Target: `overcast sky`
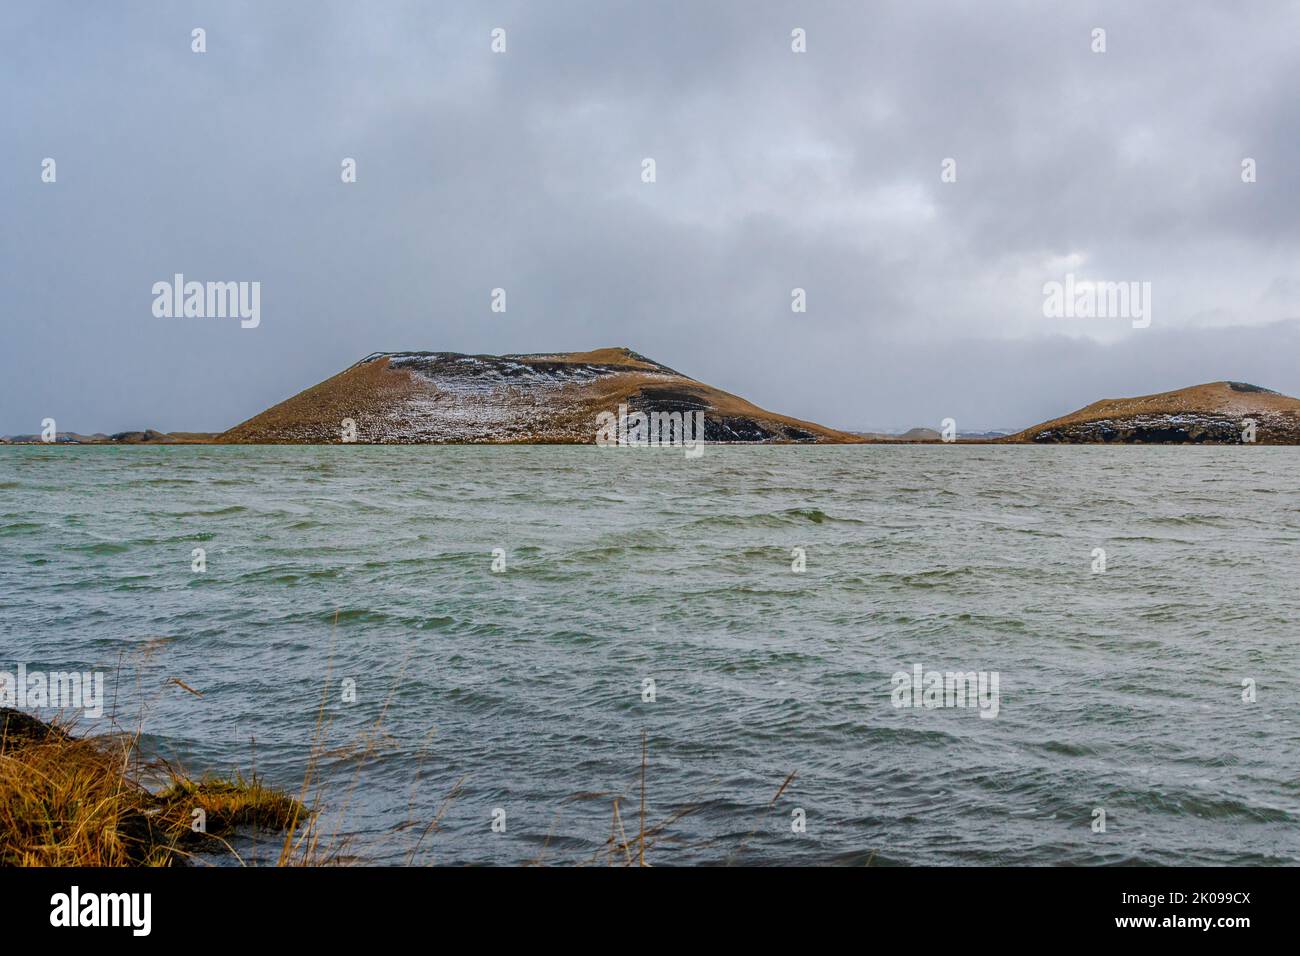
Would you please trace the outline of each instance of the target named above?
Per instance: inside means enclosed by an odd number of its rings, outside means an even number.
[[[904,428],[954,417],[962,430],[1024,426],[1096,400],[1230,378],[1300,395],[1300,7],[1296,2],[763,2],[250,2],[59,3],[6,0],[0,17],[0,433],[38,432],[45,416],[71,431],[221,430],[379,350],[537,352],[623,345],[773,410],[844,428]],[[193,280],[261,281],[261,324],[154,317],[152,285],[179,272]],[[1044,282],[1077,279],[1151,282],[1153,320],[1044,318]],[[356,158],[357,183],[341,182],[342,158]],[[794,287],[806,289],[807,313],[791,312]],[[205,28],[207,53],[191,52],[193,28]],[[507,312],[489,309],[495,287],[507,290]],[[506,53],[491,52],[491,30],[506,30]],[[792,29],[806,30],[806,54],[791,51]],[[941,162],[956,159],[957,182],[941,182]],[[44,158],[56,159],[56,183],[40,181]],[[1256,160],[1257,183],[1241,181],[1245,157]],[[656,182],[641,182],[644,158],[656,160]],[[1106,52],[1093,53],[1095,27],[1105,28]]]

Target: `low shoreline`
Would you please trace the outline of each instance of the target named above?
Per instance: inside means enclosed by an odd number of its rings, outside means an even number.
[[[1250,445],[1289,447],[1300,445],[1300,438],[1281,440],[1266,435],[1250,441],[1203,438],[1118,438],[1114,439],[1061,437],[1034,439],[1018,434],[995,438],[974,438],[958,437],[952,440],[900,438],[865,438],[852,442],[803,442],[781,441],[745,442],[704,442],[709,447],[825,447],[942,445],[1044,447],[1069,446],[1171,446],[1240,447]],[[501,440],[430,442],[385,442],[235,441],[186,439],[162,442],[97,440],[19,441],[0,439],[0,447],[148,447],[336,447],[342,445],[373,447],[596,447],[593,442]]]

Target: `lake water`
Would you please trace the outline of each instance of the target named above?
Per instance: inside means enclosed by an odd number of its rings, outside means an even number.
[[[647,736],[646,825],[656,830],[648,862],[830,864],[1295,864],[1300,861],[1300,451],[1284,448],[882,446],[709,448],[696,460],[678,450],[580,447],[36,447],[0,448],[0,669],[104,669],[120,723],[146,729],[145,744],[197,772],[256,768],[271,784],[300,786],[325,694],[324,831],[344,833],[350,855],[377,862],[570,863],[604,858],[617,794],[628,833],[639,825],[642,733]],[[998,675],[997,717],[976,707],[899,707],[892,674],[921,669]],[[206,550],[206,571],[192,571],[192,549]]]

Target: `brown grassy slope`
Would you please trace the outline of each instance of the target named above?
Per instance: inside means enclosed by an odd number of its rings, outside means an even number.
[[[388,360],[371,363],[359,363],[273,406],[265,411],[217,436],[215,441],[237,443],[282,443],[299,441],[295,434],[317,432],[337,436],[342,419],[349,418],[359,421],[373,415],[380,415],[392,402],[415,395],[416,384],[408,373],[388,369]]]
[[[1116,436],[1115,441],[1154,441],[1164,434],[1167,441],[1237,441],[1245,418],[1255,419],[1258,443],[1300,443],[1300,400],[1244,383],[1220,381],[1139,397],[1101,400],[1069,414],[1026,429],[1002,440],[1019,443],[1049,440],[1051,436],[1068,441],[1096,441],[1103,422]]]
[[[795,439],[820,442],[857,442],[856,436],[764,410],[734,395],[708,386],[623,347],[582,352],[507,356],[470,357],[543,368],[557,364],[599,367],[599,377],[542,390],[505,383],[494,386],[489,398],[470,398],[408,369],[391,367],[389,357],[365,360],[275,406],[218,436],[217,441],[236,443],[337,443],[340,439],[340,422],[347,417],[357,422],[359,441],[466,441],[500,443],[593,442],[596,416],[603,411],[615,412],[621,403],[635,409],[671,408],[683,401],[704,406],[707,422],[751,423],[783,440]],[[410,419],[412,404],[420,406],[422,415],[446,414],[449,422],[470,403],[482,400],[512,420],[468,436],[450,427],[443,433],[428,434],[428,419]]]

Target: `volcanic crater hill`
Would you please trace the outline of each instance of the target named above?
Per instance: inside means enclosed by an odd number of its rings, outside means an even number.
[[[588,352],[491,356],[441,352],[384,352],[371,354],[349,368],[217,436],[216,441],[234,443],[340,443],[344,418],[355,422],[357,442],[388,444],[458,443],[594,443],[599,412],[616,413],[621,403],[631,411],[704,412],[706,442],[847,443],[862,441],[856,436],[760,409],[745,400],[702,383],[626,348],[607,348]]]
[[[1068,415],[1029,428],[1002,440],[1020,443],[1174,443],[1243,444],[1248,419],[1255,422],[1255,442],[1265,444],[1300,444],[1300,400],[1254,385],[1239,382],[1221,381],[1146,396],[1098,401]]]

